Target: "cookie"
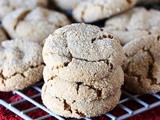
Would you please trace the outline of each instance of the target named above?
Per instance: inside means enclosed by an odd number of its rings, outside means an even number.
[[[16,39],[16,40],[5,41],[1,43],[0,50],[0,91],[4,91],[21,90],[31,85],[32,85],[38,81],[42,78],[43,66],[43,62],[41,53],[42,51],[42,47],[36,43],[28,41]]]
[[[106,76],[97,77],[93,78],[94,77],[90,78],[87,82],[87,76],[86,78],[83,76],[79,76],[82,78],[78,78],[80,77],[75,75],[76,76],[71,75],[70,79],[66,76],[59,75],[59,74],[54,77],[54,71],[52,71],[46,67],[44,69],[44,77],[47,87],[48,85],[48,84],[52,83],[52,85],[51,89],[54,89],[53,91],[51,90],[49,91],[51,92],[53,96],[55,96],[63,98],[67,100],[80,100],[91,101],[95,99],[104,99],[114,94],[115,90],[116,89],[120,89],[124,81],[124,76],[123,71],[121,67],[116,68],[113,72]],[[50,79],[46,79],[46,74],[49,78]],[[50,73],[50,77],[48,74],[49,72]],[[86,71],[88,70],[83,69]],[[48,73],[47,74],[47,69],[48,71]],[[70,74],[69,72],[66,73]],[[73,90],[72,91],[72,92],[69,91]],[[77,70],[76,72],[78,72]],[[92,72],[92,69],[91,70]],[[50,82],[51,81],[53,82]],[[61,89],[62,88],[64,89]],[[65,94],[62,94],[63,93]],[[80,94],[77,94],[78,93]]]
[[[122,65],[124,60],[124,55],[122,47],[119,42],[119,40],[115,38],[111,35],[96,26],[84,24],[80,24],[74,24],[65,26],[57,30],[46,39],[46,42],[43,49],[43,55],[44,61],[46,65],[53,69],[59,68],[67,66],[71,64],[73,59],[82,60],[82,61],[91,62],[95,63],[98,62],[102,64],[105,63],[108,67],[115,68]]]
[[[64,14],[44,8],[39,7],[32,10],[30,10],[26,8],[20,8],[6,15],[2,21],[3,26],[11,37],[11,38],[15,38],[29,40],[41,44],[39,45],[43,45],[45,41],[45,38],[56,29],[62,26],[66,25],[70,23],[66,16]]]
[[[53,4],[57,4],[55,5],[57,6],[63,10],[72,10],[73,9],[78,5],[84,1],[88,1],[86,0],[52,0]]]
[[[48,2],[46,1],[48,0],[31,0],[33,1],[29,0],[0,0],[0,20],[6,15],[12,11],[16,9],[21,7],[25,7],[31,9],[32,9],[38,6],[45,7],[46,7]]]
[[[116,106],[121,93],[121,87],[124,81],[124,75],[123,71],[121,67],[125,58],[122,47],[117,39],[116,39],[111,35],[96,26],[84,24],[74,24],[68,25],[58,29],[47,38],[45,44],[43,48],[43,58],[46,65],[43,72],[45,83],[43,87],[42,94],[42,100],[45,106],[57,114],[61,115],[65,117],[73,117],[77,118],[92,117],[108,112]],[[48,105],[47,98],[52,102],[56,103],[56,105]],[[98,107],[94,106],[97,104],[101,105]],[[94,110],[93,107],[97,107]],[[105,105],[106,107],[102,106]]]
[[[156,36],[150,35],[130,42],[125,45],[124,48],[125,53],[127,57],[127,59],[124,64],[123,67],[125,74],[125,81],[124,88],[129,91],[131,92],[144,94],[151,93],[155,92],[160,91],[160,48],[159,50],[160,44],[160,36],[154,35]]]
[[[106,30],[114,35],[118,38],[119,38],[122,44],[123,45],[132,40],[146,36],[152,34],[160,34],[160,28],[159,30],[160,24],[160,12],[157,10],[152,9],[148,10],[142,7],[136,7],[124,13],[114,17],[106,21],[105,26],[105,30]]]
[[[0,43],[5,40],[7,40],[7,36],[5,32],[4,33],[4,29],[0,27]]]
[[[114,95],[111,96],[105,99],[95,100],[88,102],[84,101],[80,101],[72,100],[74,101],[69,101],[63,98],[60,98],[56,96],[53,96],[50,90],[52,84],[50,83],[49,85],[49,82],[46,86],[46,83],[43,87],[42,92],[42,99],[44,104],[51,110],[62,116],[67,117],[84,118],[84,117],[97,116],[112,110],[118,103],[119,99],[120,99],[121,91],[119,89],[114,92]],[[55,104],[50,104],[53,103]]]
[[[83,2],[73,9],[73,16],[76,21],[81,22],[86,22],[88,23],[93,22],[106,18],[110,17],[121,12],[126,10],[130,8],[134,5],[136,4],[137,0],[117,0],[119,1],[115,0],[88,0],[84,2]]]
[[[160,29],[157,27],[153,29],[148,30],[150,31],[144,30],[134,30],[128,31],[114,30],[109,30],[107,27],[103,29],[109,32],[107,33],[109,33],[113,35],[119,39],[120,41],[122,46],[129,42],[138,38],[143,38],[141,37],[152,35],[156,35],[160,34]]]

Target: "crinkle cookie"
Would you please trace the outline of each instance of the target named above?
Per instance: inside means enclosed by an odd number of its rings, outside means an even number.
[[[0,27],[0,43],[5,40],[7,40],[7,36],[3,29],[3,28]]]
[[[151,36],[153,35],[132,41],[128,43],[124,46],[124,49],[127,59],[124,64],[123,67],[125,74],[125,81],[124,88],[131,92],[138,93],[146,94],[147,93],[151,93],[155,92],[160,91],[160,49],[160,36],[154,35],[156,36]]]
[[[31,9],[32,9],[38,6],[46,7],[48,2],[46,1],[48,0],[0,0],[0,20],[7,14],[12,11],[20,7],[25,7]]]
[[[126,10],[130,8],[134,5],[136,4],[137,0],[88,0],[84,2],[83,2],[80,4],[74,9],[73,10],[73,17],[79,22],[87,22],[87,23],[96,21],[113,16],[114,15]]]
[[[50,91],[55,91],[56,89],[51,85],[54,85],[54,81],[50,81],[50,82],[44,84],[42,91],[42,99],[44,104],[51,110],[57,114],[62,115],[60,116],[68,117],[81,118],[93,116],[97,116],[112,110],[118,103],[119,99],[120,99],[121,91],[120,89],[116,90],[113,95],[105,99],[99,99],[88,102],[84,101],[86,100],[79,101],[75,100],[71,101],[69,101],[61,97],[56,96],[52,95],[52,92]],[[63,87],[64,86],[61,86],[61,90]],[[70,89],[70,88],[71,87],[67,88]],[[90,89],[89,87],[88,89]],[[68,97],[69,99],[69,96]],[[52,103],[54,104],[51,104]]]
[[[77,70],[73,68],[72,72],[74,69],[75,71],[75,76],[71,75],[71,77],[68,77],[71,73],[68,72],[63,76],[59,74],[55,75],[54,71],[52,71],[46,67],[45,66],[44,73],[45,81],[48,87],[48,82],[49,84],[51,80],[53,85],[51,86],[56,90],[54,91],[50,91],[54,97],[55,96],[60,97],[70,101],[75,100],[79,100],[91,101],[97,99],[104,99],[114,94],[115,90],[120,89],[124,81],[124,75],[123,71],[121,67],[116,68],[113,72],[106,76],[92,77],[89,78],[89,77],[85,75],[83,76],[79,76],[76,74],[80,71],[76,71]],[[93,68],[89,70],[91,71],[95,70]],[[67,73],[69,73],[70,74],[66,76]],[[78,74],[83,74],[82,72]],[[46,79],[47,77],[48,75],[48,79]],[[88,70],[83,69],[86,71]],[[62,69],[58,70],[61,71],[61,70]],[[88,75],[92,76],[90,74]],[[72,90],[72,92],[69,91]],[[47,72],[48,69],[48,74]],[[89,80],[87,81],[88,78]],[[71,89],[68,89],[69,88]],[[63,93],[65,94],[62,94]]]
[[[62,26],[66,25],[70,23],[66,16],[64,14],[54,11],[49,10],[45,8],[38,7],[32,10],[31,10],[24,8],[20,8],[10,13],[6,16],[4,18],[2,22],[3,25],[6,30],[12,38],[15,38],[29,40],[41,44],[39,45],[43,45],[45,41],[45,38],[56,29]]]
[[[148,30],[139,30],[141,29],[137,30],[129,30],[131,31],[125,30],[127,31],[119,30],[115,30],[109,29],[106,27],[105,26],[104,30],[109,31],[107,32],[113,35],[119,39],[122,45],[124,45],[129,42],[138,38],[141,38],[145,36],[153,35],[157,35],[159,34],[160,36],[160,31],[159,27],[156,27],[152,29]]]
[[[16,40],[5,41],[1,43],[0,50],[0,91],[4,91],[21,90],[31,85],[32,85],[38,81],[42,78],[43,67],[42,54],[41,56],[42,51],[42,47],[36,43],[33,43],[33,42],[16,39]]]
[[[43,72],[45,83],[43,87],[42,94],[42,99],[44,104],[51,110],[57,114],[61,115],[65,117],[73,117],[77,118],[92,117],[100,115],[105,113],[109,111],[114,108],[117,104],[121,93],[120,89],[124,81],[124,76],[123,71],[121,67],[125,58],[122,47],[117,39],[112,36],[98,27],[92,25],[82,24],[72,24],[58,29],[47,38],[43,50],[43,55],[44,61],[46,65]],[[48,99],[53,103],[57,103],[54,105],[49,105],[47,99]],[[98,104],[98,107],[95,106]]]
[[[73,9],[78,5],[84,1],[88,1],[86,0],[52,0],[53,3],[57,5],[55,6],[57,6],[63,10],[72,10]]]
[[[146,36],[152,34],[160,34],[160,12],[157,10],[152,9],[148,10],[144,8],[140,7],[136,7],[124,13],[114,17],[106,21],[105,26],[105,30],[109,31],[111,33],[116,36],[116,37],[120,39],[120,40],[123,45],[130,41],[135,39],[137,38],[141,38],[144,36]]]
[[[70,65],[74,62],[74,59],[89,62],[99,62],[99,66],[102,64],[107,64],[107,66],[111,68],[115,68],[122,65],[124,60],[124,56],[122,47],[120,44],[119,40],[115,38],[111,35],[96,26],[84,24],[83,23],[81,24],[74,24],[65,26],[59,29],[58,29],[47,38],[43,50],[43,56],[45,64],[51,68],[52,69],[61,68]]]

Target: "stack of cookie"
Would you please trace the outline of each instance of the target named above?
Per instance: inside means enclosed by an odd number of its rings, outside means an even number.
[[[120,98],[121,92],[120,88],[123,83],[124,79],[124,75],[121,66],[124,60],[124,56],[122,47],[117,39],[103,30],[98,27],[92,25],[82,24],[73,24],[61,28],[57,30],[47,38],[44,47],[43,51],[43,55],[44,61],[46,65],[43,72],[45,83],[42,90],[42,99],[44,104],[51,110],[55,113],[65,117],[73,117],[77,118],[90,117],[98,116],[107,112],[114,108],[117,104]]]

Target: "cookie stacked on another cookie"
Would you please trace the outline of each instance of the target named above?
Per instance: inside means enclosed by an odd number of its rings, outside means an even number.
[[[42,47],[36,43],[30,41],[20,40],[16,39],[18,40],[15,40],[3,41],[0,46],[0,91],[4,91],[21,90],[39,81],[42,77],[43,68],[42,51]]]
[[[43,51],[43,58],[46,65],[43,74],[45,82],[42,91],[42,99],[44,104],[51,110],[57,114],[66,117],[73,117],[77,118],[92,117],[100,115],[105,113],[113,109],[117,104],[120,98],[121,92],[121,86],[124,80],[124,75],[121,66],[125,58],[122,47],[118,40],[98,27],[92,25],[82,24],[73,24],[61,28],[57,30],[49,36],[46,40]]]
[[[157,10],[152,9],[148,10],[146,8],[140,7],[136,7],[124,13],[114,17],[106,21],[105,25],[105,29],[114,35],[120,40],[122,45],[126,44],[126,43],[135,39],[144,37],[144,36],[160,34],[160,12]]]
[[[32,10],[25,8],[20,8],[6,15],[2,21],[2,23],[4,27],[10,36],[11,38],[15,38],[29,40],[41,44],[39,45],[43,45],[46,37],[56,29],[60,27],[64,26],[70,23],[66,16],[63,14],[55,11],[49,10],[45,8],[38,7]]]

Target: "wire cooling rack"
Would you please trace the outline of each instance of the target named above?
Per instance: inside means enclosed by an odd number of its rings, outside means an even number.
[[[26,89],[27,90],[19,91],[13,91],[13,93],[11,94],[19,96],[21,99],[16,100],[15,102],[10,102],[12,103],[7,102],[2,99],[0,99],[0,104],[21,117],[26,120],[42,120],[53,119],[64,120],[66,119],[55,114],[49,110],[44,106],[43,105],[41,99],[41,88],[43,84],[43,82],[40,82],[31,87]],[[118,105],[117,106],[114,110],[102,116],[108,120],[116,120],[125,119],[143,112],[160,105],[160,93],[156,93],[149,95],[137,95],[131,94],[125,91],[122,91],[122,95]],[[42,113],[45,113],[40,116],[36,116],[37,118],[34,117],[34,118],[28,113],[32,112],[32,114],[36,114],[38,110],[44,112]],[[22,107],[24,103],[25,106],[27,104],[26,108],[21,109],[21,105]],[[32,93],[30,96],[26,94],[28,91]],[[84,118],[87,120],[92,120],[92,118]],[[27,107],[30,106],[29,108]]]

